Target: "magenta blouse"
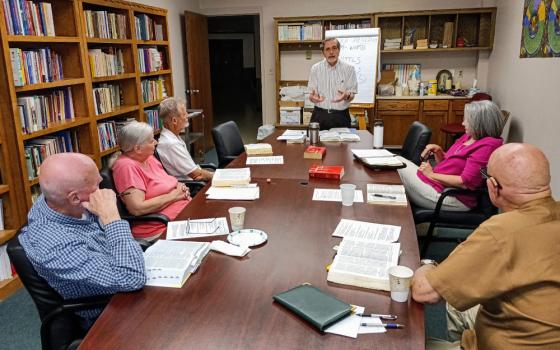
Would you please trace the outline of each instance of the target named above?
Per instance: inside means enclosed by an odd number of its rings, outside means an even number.
[[[480,188],[483,184],[483,180],[479,170],[486,166],[490,156],[494,150],[503,144],[503,140],[500,138],[486,137],[476,141],[470,145],[463,145],[469,138],[468,134],[464,134],[452,145],[444,155],[444,159],[434,167],[433,171],[436,173],[450,175],[459,175],[467,189],[473,189]],[[418,171],[417,174],[420,179],[434,188],[437,192],[441,193],[446,186],[425,176],[422,172]],[[459,195],[455,197],[468,207],[473,208],[477,205],[475,197],[467,195]]]

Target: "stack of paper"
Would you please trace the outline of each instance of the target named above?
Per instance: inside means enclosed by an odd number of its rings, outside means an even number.
[[[386,242],[395,242],[399,239],[401,228],[400,226],[388,225],[374,223],[347,219],[341,219],[332,235],[336,237],[347,238],[345,237],[360,239],[372,240]]]
[[[244,185],[248,185],[251,179],[250,168],[229,168],[225,169],[217,169],[214,174],[212,180],[212,186],[225,186]]]
[[[284,140],[288,142],[297,143],[302,143],[305,141],[306,135],[307,134],[306,130],[293,130],[287,129],[283,134],[277,137],[277,140],[281,140],[280,141]]]
[[[206,256],[210,249],[210,243],[206,242],[171,241],[160,240],[148,248],[144,254],[147,278],[146,286],[156,286],[181,288],[191,274],[195,272],[205,256]]]
[[[194,238],[229,234],[228,224],[225,217],[221,217],[217,218],[211,218],[191,220],[175,221],[169,222],[167,226],[166,237],[167,240]]]
[[[284,160],[282,155],[280,156],[259,156],[247,157],[246,164],[247,165],[261,165],[280,164],[284,164]]]
[[[260,194],[259,188],[256,183],[254,184],[250,184],[246,186],[220,187],[211,186],[206,192],[207,199],[224,200],[255,200],[259,198]]]

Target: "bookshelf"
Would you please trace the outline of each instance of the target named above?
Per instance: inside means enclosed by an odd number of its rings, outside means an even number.
[[[393,12],[375,14],[375,26],[381,28],[381,53],[386,54],[422,52],[475,51],[486,50],[492,50],[493,44],[496,10],[495,6],[488,8],[454,9],[445,10]],[[384,46],[386,39],[400,39],[403,46],[405,41],[406,33],[412,30],[414,31],[413,42],[413,47],[409,49],[397,48],[388,49]],[[418,49],[416,39],[426,39],[428,44],[433,43],[439,47]],[[442,47],[447,33],[447,47]],[[449,28],[444,27],[448,22]]]
[[[276,58],[276,85],[277,127],[288,128],[300,128],[307,127],[307,120],[310,116],[312,109],[305,106],[303,101],[281,101],[280,92],[281,87],[298,86],[306,86],[310,68],[312,64],[322,59],[321,46],[326,30],[336,29],[367,28],[372,27],[374,17],[370,14],[359,14],[355,15],[296,17],[278,17],[274,18]],[[299,121],[295,120],[297,111],[299,107]],[[286,108],[296,108],[291,113]],[[288,119],[292,119],[290,124],[285,123]]]
[[[0,196],[3,206],[5,229],[0,231],[0,245],[12,237],[26,222],[26,215],[33,202],[33,198],[39,195],[38,179],[28,166],[35,161],[38,165],[46,155],[55,151],[78,151],[91,157],[100,168],[107,157],[120,149],[114,141],[107,143],[99,135],[114,137],[119,123],[131,118],[148,122],[147,111],[153,124],[158,124],[153,111],[164,98],[173,94],[171,55],[168,37],[167,10],[122,0],[45,0],[49,5],[54,15],[22,27],[24,31],[14,29],[14,18],[4,12],[4,7],[0,5],[0,39],[1,43],[0,66],[0,107],[2,128],[0,128]],[[111,86],[114,104],[99,111],[99,99],[94,96],[94,89]],[[159,62],[150,62],[152,69],[141,70],[138,54],[139,49],[154,49],[150,58],[157,61],[156,53],[160,53]],[[18,278],[0,282],[0,300],[20,286]],[[141,85],[143,81],[156,81],[151,100],[144,102]],[[21,61],[25,67],[11,65],[14,53],[24,57],[41,58],[35,66],[28,65],[28,59]],[[38,80],[26,80],[26,73],[40,72]],[[47,65],[53,61],[40,56],[53,58],[53,52],[59,57],[57,65]],[[17,82],[14,78],[14,71],[22,73],[25,79]],[[62,79],[54,74],[55,68],[62,71]],[[39,115],[35,114],[34,106],[41,106]],[[36,11],[48,10],[39,6]],[[29,110],[25,109],[25,100],[29,105]],[[148,35],[137,35],[139,30]],[[57,106],[51,101],[59,101]],[[19,116],[23,109],[24,117]]]

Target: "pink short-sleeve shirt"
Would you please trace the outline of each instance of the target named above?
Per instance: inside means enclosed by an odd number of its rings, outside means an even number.
[[[178,182],[176,178],[167,174],[160,163],[154,156],[150,156],[143,164],[126,156],[121,155],[114,164],[113,169],[113,176],[117,192],[122,193],[131,188],[134,188],[145,192],[145,199],[149,199],[166,194],[176,188]],[[165,231],[165,225],[158,222],[148,222],[132,225],[132,233],[135,238],[143,238],[150,237]],[[171,220],[175,219],[177,216],[189,202],[189,200],[181,200],[172,203],[160,211],[161,214],[165,215]]]

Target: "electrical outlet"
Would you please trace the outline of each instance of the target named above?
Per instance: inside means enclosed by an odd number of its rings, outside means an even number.
[[[311,60],[312,56],[312,51],[310,50],[306,50],[305,55],[305,56],[307,60]]]

